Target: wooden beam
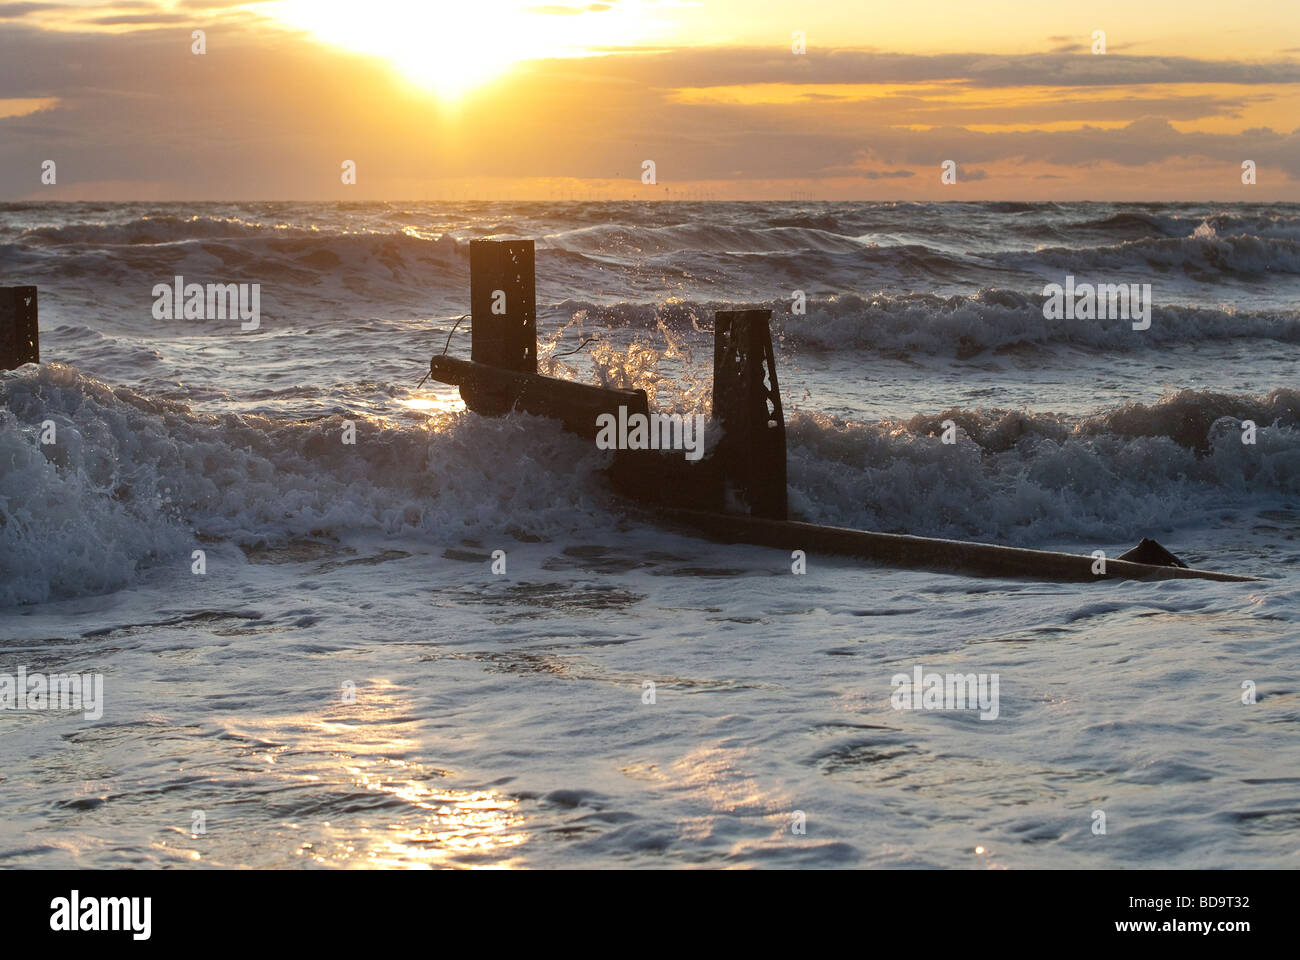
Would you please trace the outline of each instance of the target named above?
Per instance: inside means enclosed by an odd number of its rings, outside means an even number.
[[[625,407],[628,414],[648,415],[647,395],[644,390],[626,390],[607,388],[503,369],[489,365],[447,356],[436,356],[431,359],[430,373],[433,380],[459,386],[462,397],[471,410],[486,416],[500,416],[514,409],[558,420],[571,432],[593,440],[598,432],[597,417],[608,412],[618,418],[619,407]]]
[[[978,576],[1029,579],[1043,581],[1088,582],[1109,579],[1199,579],[1230,582],[1252,582],[1260,578],[1190,568],[1106,559],[1103,573],[1093,573],[1098,563],[1090,556],[961,541],[865,531],[792,521],[781,521],[687,509],[661,510],[662,517],[724,542],[760,545],[788,551],[853,556],[888,567],[918,569]]]

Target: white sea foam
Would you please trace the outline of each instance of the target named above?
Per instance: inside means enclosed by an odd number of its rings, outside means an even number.
[[[356,445],[343,444],[344,415],[305,421],[194,414],[186,405],[109,387],[60,364],[6,373],[0,381],[0,451],[5,467],[0,484],[0,570],[6,605],[120,588],[143,566],[188,552],[196,536],[229,538],[243,545],[310,534],[335,536],[360,531],[445,538],[498,529],[503,512],[520,532],[551,538],[570,533],[597,515],[604,526],[613,523],[600,475],[609,457],[546,421],[519,416],[497,421],[460,413],[415,426],[358,418]],[[951,410],[901,423],[853,423],[818,414],[796,414],[789,427],[791,503],[800,514],[817,522],[936,535],[978,537],[1020,543],[1074,536],[1121,537],[1136,524],[1145,532],[1170,527],[1169,502],[1180,502],[1179,523],[1199,523],[1221,509],[1225,496],[1261,498],[1300,494],[1300,394],[1287,389],[1259,398],[1184,393],[1150,407],[1127,407],[1074,422],[1059,417],[992,410]],[[1237,423],[1252,416],[1259,422],[1256,444],[1244,447]],[[940,421],[950,418],[961,428],[955,448],[942,443]],[[57,443],[41,446],[38,435],[47,420],[55,425]]]
[[[104,676],[103,718],[47,711],[14,714],[0,746],[0,862],[10,867],[597,866],[1293,867],[1295,736],[1300,607],[1297,275],[1292,270],[1300,208],[1285,204],[0,204],[0,273],[40,285],[44,366],[0,374],[0,655],[50,673]],[[468,238],[538,236],[540,365],[567,378],[647,389],[664,412],[708,412],[714,310],[770,304],[788,423],[790,506],[807,520],[1114,555],[1150,535],[1193,564],[1265,577],[1254,583],[1035,584],[885,569],[810,552],[798,576],[788,552],[706,542],[662,529],[609,497],[594,447],[531,417],[486,420],[460,411],[453,389],[416,383],[468,304]],[[1096,323],[1044,327],[1038,290],[1068,270],[1154,284],[1152,328],[1140,334]],[[261,282],[262,328],[244,336],[221,323],[163,324],[150,317],[150,285],[180,273],[196,282]],[[890,709],[891,677],[920,665],[943,674],[999,676],[998,717]],[[794,289],[808,293],[806,317],[788,311]],[[468,354],[464,323],[447,349]],[[1113,835],[1092,832],[1100,806]]]

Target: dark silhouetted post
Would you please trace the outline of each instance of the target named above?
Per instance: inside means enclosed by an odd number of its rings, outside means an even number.
[[[37,288],[33,286],[18,286],[14,287],[0,287],[0,369],[14,369],[26,363],[39,361],[39,342],[37,300]]]
[[[470,242],[472,342],[471,357],[474,361],[523,373],[536,373],[535,253],[533,240],[488,241],[480,240]]]
[[[787,515],[785,425],[769,329],[770,310],[722,311],[715,314],[713,416],[724,431],[716,451],[725,479],[747,503],[752,516],[785,520]]]

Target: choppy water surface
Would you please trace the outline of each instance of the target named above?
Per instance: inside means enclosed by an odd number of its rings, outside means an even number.
[[[1300,206],[1167,204],[571,204],[11,204],[0,207],[0,276],[40,286],[43,366],[0,374],[0,671],[103,673],[105,715],[0,711],[0,865],[291,866],[1291,866],[1300,850],[1298,530],[1300,526]],[[1264,582],[1049,585],[892,571],[811,556],[805,577],[778,551],[715,545],[655,528],[610,497],[599,472],[606,456],[541,420],[467,415],[452,389],[418,382],[468,303],[468,238],[536,237],[542,365],[560,376],[646,388],[663,410],[708,410],[714,310],[771,305],[788,420],[791,510],[815,522],[1114,554],[1151,535],[1196,565],[1265,576]],[[1000,716],[892,710],[890,678],[919,664],[929,671],[999,674]],[[1120,321],[1044,321],[1041,289],[1072,274],[1081,282],[1152,284],[1151,329]],[[180,275],[189,282],[261,284],[261,327],[245,333],[234,320],[155,320],[152,287]],[[955,447],[939,442],[943,419],[960,427]],[[1256,444],[1243,446],[1241,420],[1256,422]],[[490,572],[496,549],[507,552],[506,575]],[[195,549],[206,551],[206,574],[190,572]],[[339,442],[345,419],[356,425],[357,444]],[[469,354],[463,324],[449,350]]]

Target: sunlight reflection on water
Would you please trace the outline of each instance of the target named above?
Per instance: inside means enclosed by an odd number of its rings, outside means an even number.
[[[309,858],[321,866],[361,868],[512,867],[512,850],[529,840],[517,799],[489,790],[455,789],[436,782],[449,773],[416,759],[403,759],[421,748],[412,726],[419,723],[419,711],[400,689],[387,681],[374,680],[356,688],[354,703],[335,701],[324,716],[292,715],[258,721],[255,730],[241,723],[241,736],[256,737],[268,762],[258,768],[260,775],[287,779],[309,789],[300,802],[304,810],[328,810],[327,818],[312,823],[305,817],[289,826],[299,839],[309,829],[314,837],[300,840],[292,855]]]

